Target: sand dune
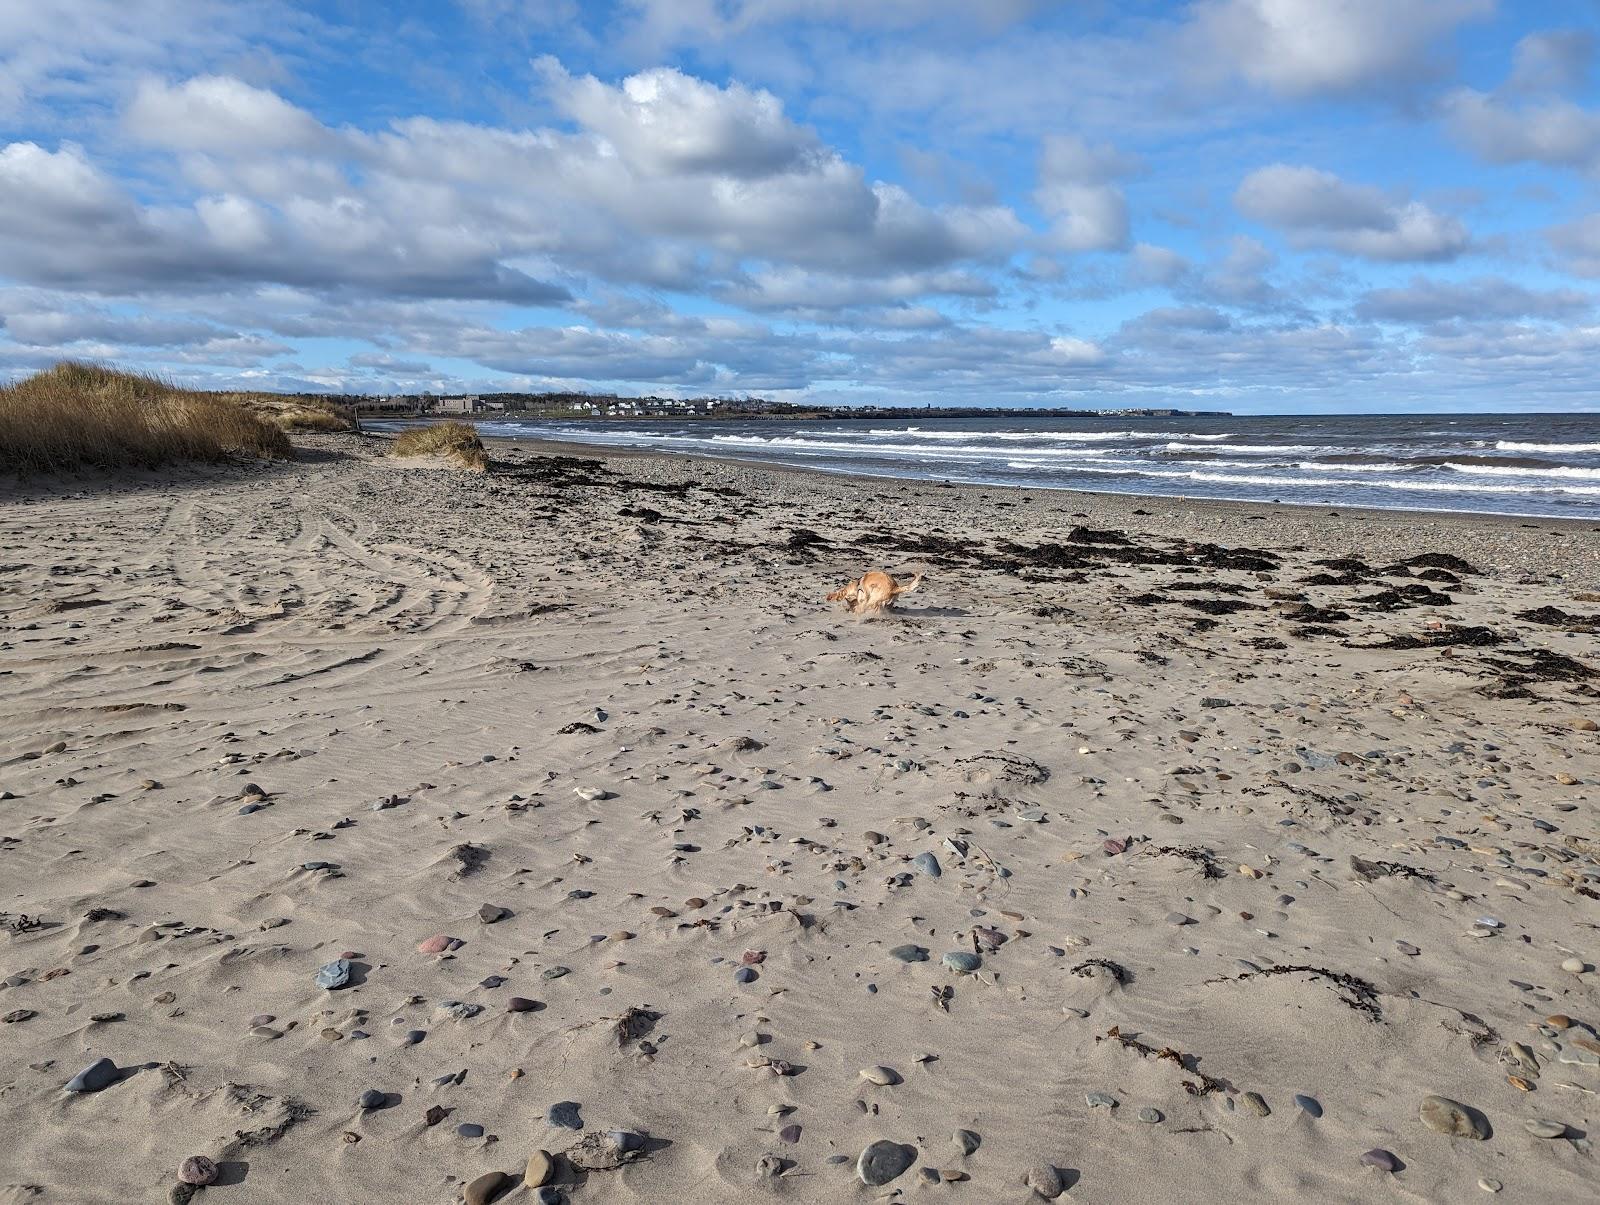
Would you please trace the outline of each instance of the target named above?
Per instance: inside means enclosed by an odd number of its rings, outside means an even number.
[[[847,481],[708,461],[570,457],[497,445],[490,476],[407,472],[382,461],[380,439],[304,438],[302,462],[15,487],[0,496],[0,923],[0,1202],[164,1200],[192,1155],[218,1166],[196,1201],[450,1202],[490,1172],[520,1178],[535,1151],[555,1154],[553,1201],[1035,1200],[1058,1189],[1082,1202],[1463,1200],[1576,1201],[1592,1197],[1600,1067],[1600,831],[1594,533],[1578,526],[1324,513]],[[871,565],[929,575],[894,614],[858,623],[820,603],[822,593]],[[97,1092],[62,1089],[101,1056],[120,1074]],[[869,1188],[857,1167],[866,1161],[897,1176]],[[1467,1106],[1463,1121],[1424,1101],[1436,1094]]]

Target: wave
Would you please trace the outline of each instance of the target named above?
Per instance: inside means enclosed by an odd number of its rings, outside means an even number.
[[[871,428],[864,433],[871,436],[910,436],[917,439],[950,441],[980,439],[1010,442],[1068,442],[1151,441],[1155,440],[1188,438],[1181,433],[1167,432],[1106,431],[1090,432],[1022,431],[977,432],[973,431],[934,431],[910,427],[901,429]]]
[[[1600,452],[1600,442],[1582,443],[1542,443],[1501,440],[1494,444],[1497,450],[1559,453],[1582,452]]]
[[[1205,450],[1272,455],[1306,454],[1326,450],[1326,445],[1312,445],[1294,444],[1272,445],[1210,443]],[[1170,442],[1165,445],[1165,451],[1185,452],[1197,450],[1182,442]]]
[[[1570,466],[1560,466],[1533,468],[1511,465],[1499,466],[1480,463],[1463,463],[1445,462],[1441,467],[1457,473],[1510,476],[1525,476],[1539,480],[1551,477],[1600,480],[1600,468],[1590,468]]]

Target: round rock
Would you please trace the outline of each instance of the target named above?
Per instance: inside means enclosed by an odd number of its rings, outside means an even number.
[[[1419,1110],[1419,1119],[1433,1131],[1450,1136],[1484,1141],[1489,1135],[1483,1122],[1464,1105],[1449,1098],[1430,1094],[1422,1100]]]
[[[905,1172],[916,1160],[916,1150],[912,1147],[886,1140],[878,1140],[868,1145],[861,1153],[857,1162],[857,1175],[866,1186],[879,1186],[889,1183]]]
[[[215,1182],[219,1173],[216,1163],[206,1156],[196,1155],[185,1159],[181,1165],[178,1174],[179,1181],[187,1185],[202,1186],[209,1185]]]
[[[524,1184],[530,1188],[537,1188],[550,1182],[556,1172],[553,1158],[549,1152],[539,1149],[529,1157],[524,1176]]]

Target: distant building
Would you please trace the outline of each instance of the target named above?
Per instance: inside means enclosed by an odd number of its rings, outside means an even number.
[[[435,408],[438,412],[446,414],[468,414],[477,412],[486,408],[481,398],[475,395],[471,396],[439,398]]]

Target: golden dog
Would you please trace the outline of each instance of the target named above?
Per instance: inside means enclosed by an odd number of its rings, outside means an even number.
[[[872,570],[827,595],[826,601],[846,601],[847,609],[858,614],[877,614],[893,604],[897,596],[916,590],[922,579],[922,573],[917,573],[904,584],[898,583],[887,572]]]

